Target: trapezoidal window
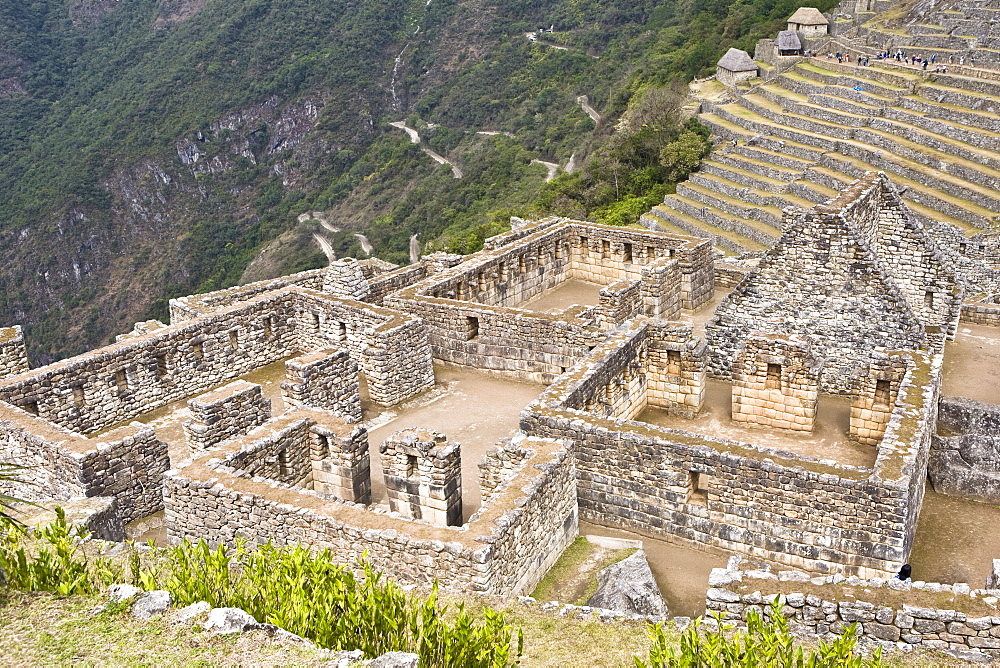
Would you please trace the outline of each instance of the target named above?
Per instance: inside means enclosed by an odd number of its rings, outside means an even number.
[[[874,406],[879,407],[886,408],[890,406],[891,392],[890,380],[877,380],[876,382],[874,398]]]
[[[406,456],[406,478],[411,479],[417,477],[419,470],[418,463],[418,459],[416,455],[408,454]]]
[[[610,241],[606,240],[602,240],[601,245],[601,258],[606,259],[610,258]]]
[[[468,340],[472,340],[478,337],[480,329],[479,326],[479,321],[478,317],[469,316],[467,319]]]
[[[631,243],[623,243],[623,262],[630,263],[633,261],[633,247]]]
[[[677,350],[667,350],[666,353],[667,368],[666,370],[668,374],[675,375],[679,375],[682,369],[681,362],[681,352]]]
[[[85,393],[83,385],[76,385],[72,387],[73,403],[78,407],[83,407],[85,403]]]
[[[928,308],[933,308],[934,304],[934,292],[930,290],[926,290],[924,294],[924,306]]]
[[[229,345],[233,351],[237,351],[239,347],[239,337],[237,329],[232,329],[228,331],[228,335]]]
[[[312,332],[320,332],[321,321],[320,314],[313,312],[310,315],[310,323]]]
[[[155,371],[157,379],[162,379],[168,374],[167,353],[161,353],[154,356],[154,361]]]
[[[287,448],[282,448],[278,453],[279,478],[285,479],[288,475],[288,465]]]
[[[769,363],[767,365],[767,373],[765,383],[765,389],[781,389],[782,385],[782,365]]]
[[[273,332],[271,317],[267,316],[261,319],[261,323],[263,328],[264,336],[267,339],[271,339]]]
[[[710,481],[710,477],[704,473],[691,471],[689,473],[687,497],[686,502],[693,505],[707,506]]]
[[[196,342],[192,344],[192,353],[195,360],[200,365],[205,359],[203,343],[201,342]]]
[[[128,390],[127,375],[125,369],[120,369],[115,372],[114,377],[114,384],[120,396]]]
[[[330,440],[328,436],[324,434],[315,434],[318,443],[317,458],[320,459],[327,459],[330,455]]]

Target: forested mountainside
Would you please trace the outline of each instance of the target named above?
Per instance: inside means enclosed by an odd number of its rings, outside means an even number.
[[[49,361],[110,340],[137,320],[165,316],[167,298],[320,265],[325,261],[313,234],[321,235],[337,255],[374,256],[406,263],[411,234],[428,250],[472,251],[511,216],[553,213],[631,223],[691,168],[707,147],[703,128],[679,122],[683,82],[706,74],[728,46],[750,47],[802,3],[794,0],[609,0],[413,0],[0,0],[0,325],[23,324],[34,363]],[[419,133],[420,144],[390,122],[401,121]],[[552,165],[576,169],[546,183]],[[431,152],[453,163],[440,165]]]

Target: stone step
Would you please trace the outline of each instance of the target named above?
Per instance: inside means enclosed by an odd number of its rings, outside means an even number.
[[[815,77],[825,79],[829,83],[854,86],[854,82],[865,82],[872,92],[889,97],[911,92],[921,79],[920,75],[914,72],[898,70],[876,66],[860,67],[855,64],[841,63],[831,60],[813,58],[796,66],[796,70],[811,78]]]
[[[723,105],[716,105],[713,110],[718,116],[740,126],[753,133],[751,141],[759,137],[775,136],[782,139],[812,146],[823,151],[835,150],[837,140],[812,132],[805,132],[775,123],[736,103],[728,103]]]
[[[761,135],[730,121],[724,119],[712,112],[704,112],[698,115],[699,121],[711,129],[714,134],[726,140],[736,139],[740,142],[740,146],[745,146],[749,140],[753,139],[753,145],[763,147],[809,161],[817,161],[822,154],[823,150],[807,144],[769,135]]]
[[[1000,126],[1000,100],[993,101],[993,106],[982,111],[939,102],[933,102],[926,98],[919,96],[907,96],[901,99],[901,109],[933,118],[938,118],[959,125],[959,127],[987,131],[986,136],[995,135],[995,129]]]
[[[727,194],[691,181],[677,184],[677,195],[702,205],[712,207],[734,220],[728,224],[717,225],[752,238],[753,231],[772,236],[782,227],[782,214],[780,208],[771,203],[756,204],[745,201],[739,196],[733,197]]]
[[[855,90],[854,86],[824,83],[804,76],[796,70],[790,70],[777,77],[782,86],[795,92],[809,96],[817,95],[832,96],[861,103],[874,108],[882,108],[894,104],[900,96],[889,96],[877,94],[862,86],[862,91]]]
[[[935,102],[941,102],[980,111],[995,108],[1000,98],[1000,84],[994,89],[993,82],[965,77],[936,74],[929,80],[916,87],[915,94]]]
[[[999,159],[978,151],[978,157],[988,165],[984,166],[914,141],[910,136],[940,147],[955,147],[956,152],[970,155],[973,149],[943,137],[924,132],[918,128],[898,123],[893,124],[883,119],[872,119],[873,128],[851,129],[850,137],[842,137],[841,143],[833,142],[831,148],[836,147],[855,156],[870,161],[875,160],[886,166],[880,168],[910,179],[921,179],[928,183],[939,182],[954,194],[983,208],[1000,210],[1000,197],[996,191],[997,173],[990,165]],[[774,134],[781,134],[781,127],[773,125],[782,121],[813,125],[814,132],[797,134],[797,138],[812,142],[835,131],[842,135],[844,128],[821,122],[790,114],[780,115],[765,109],[770,119],[746,108],[737,117],[751,127],[767,128]],[[906,159],[890,160],[885,152],[895,153]],[[730,105],[721,105],[716,112],[722,114],[730,111]],[[974,216],[967,219],[970,224],[981,225]],[[785,180],[795,180],[785,175],[776,177],[772,173],[767,175]],[[947,165],[948,173],[938,169],[943,165]],[[753,101],[753,106],[761,107],[758,101]]]
[[[651,211],[643,215],[644,224],[648,226],[650,222],[663,226],[665,224],[682,230],[686,234],[712,239],[715,246],[732,254],[739,254],[764,251],[768,246],[727,230],[720,229],[671,207],[664,203],[653,207]]]
[[[898,156],[938,171],[946,172],[948,176],[965,182],[955,184],[995,201],[983,206],[1000,207],[1000,156],[963,144],[943,135],[937,135],[912,125],[886,119],[873,119],[871,127],[857,129],[853,139],[870,147],[875,147],[890,151]]]
[[[739,104],[756,114],[765,118],[772,123],[778,123],[795,129],[839,139],[852,139],[856,126],[817,118],[778,105],[755,93],[750,93],[739,97]],[[868,120],[855,117],[858,126],[864,123]]]
[[[941,117],[936,114],[949,113],[940,106],[919,102],[919,98],[904,98],[903,106],[886,109],[884,118],[920,128],[926,131],[954,140],[959,139],[964,143],[992,154],[1000,144],[1000,134],[991,128],[1000,126],[1000,117],[989,118],[988,114],[981,114],[976,118],[967,113],[960,116],[964,120],[973,120],[979,122],[984,126],[968,125],[963,122]],[[908,103],[918,108],[912,108]]]
[[[789,169],[773,163],[730,151],[723,153],[719,153],[713,157],[717,162],[775,180],[787,183],[795,179],[801,173],[802,168]],[[769,188],[761,188],[766,190]]]
[[[773,149],[755,144],[749,145],[745,144],[735,147],[734,152],[740,155],[766,164],[773,165],[796,172],[800,172],[819,159],[821,152],[807,159],[786,153],[784,143],[779,142],[779,149]]]
[[[968,234],[991,226],[993,212],[950,192],[946,192],[925,174],[915,173],[911,169],[899,168],[892,160],[898,158],[884,154],[868,159],[870,155],[848,155],[841,153],[829,153],[824,159],[821,166],[839,174],[844,186],[868,171],[886,171],[909,205],[914,203],[937,213],[928,217],[953,223]],[[823,183],[829,186],[833,185],[830,179],[834,175],[814,170],[826,177]],[[917,180],[910,178],[911,174],[921,177]],[[806,177],[811,178],[808,171]]]
[[[748,187],[775,194],[780,194],[786,192],[788,182],[784,180],[779,180],[757,174],[750,171],[714,160],[713,154],[703,161],[699,169],[699,173],[709,174],[723,178],[738,184],[742,187]]]
[[[759,207],[774,207],[780,210],[790,206],[809,208],[814,204],[816,200],[811,200],[790,192],[779,194],[751,187],[716,174],[696,172],[689,177],[689,182],[709,190],[721,193],[734,200]]]
[[[682,194],[676,193],[665,197],[663,206],[683,213],[709,226],[716,228],[721,232],[729,232],[754,241],[764,246],[771,246],[779,235],[780,217],[778,223],[778,227],[760,225],[758,221],[747,220],[722,210],[711,204],[705,203]]]
[[[881,108],[856,103],[830,96],[824,96],[827,103],[814,101],[808,96],[793,92],[777,83],[760,85],[754,89],[754,94],[759,94],[780,109],[799,114],[815,119],[837,124],[855,126],[863,126],[867,124],[867,117],[881,115]]]
[[[811,182],[803,178],[789,184],[789,192],[801,198],[814,204],[822,203],[836,197],[840,193],[840,188],[835,189],[815,182]]]

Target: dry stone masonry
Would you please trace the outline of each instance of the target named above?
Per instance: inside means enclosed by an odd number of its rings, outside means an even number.
[[[483,250],[466,257],[438,253],[401,268],[376,260],[339,260],[322,269],[170,301],[170,323],[141,323],[110,346],[38,369],[25,368],[18,330],[0,343],[5,372],[0,379],[0,460],[27,465],[26,483],[10,491],[47,502],[99,497],[127,524],[163,509],[168,539],[301,543],[329,549],[346,564],[366,558],[400,580],[510,596],[529,592],[578,533],[579,520],[654,536],[669,535],[818,574],[884,579],[909,559],[929,464],[943,482],[965,466],[972,477],[991,473],[992,457],[976,440],[986,428],[971,418],[955,421],[958,443],[936,434],[944,341],[954,336],[971,275],[992,286],[990,271],[956,273],[960,256],[985,268],[997,245],[984,241],[961,252],[953,235],[915,218],[885,175],[872,172],[818,206],[785,211],[787,229],[777,246],[759,259],[714,259],[710,241],[685,235],[604,226],[559,218],[513,222],[511,231],[486,240]],[[436,399],[435,363],[552,383],[520,413],[520,426],[477,462],[479,494],[461,475],[462,446],[431,428],[405,428],[383,440],[373,463],[367,415]],[[864,464],[796,449],[794,439],[812,429],[821,404],[831,394],[849,398],[850,422],[837,427],[871,452]],[[708,396],[721,388],[729,406],[718,419],[743,436],[724,438],[702,427]],[[546,296],[582,284],[593,296],[569,307],[542,307]],[[177,430],[135,422],[188,407]],[[266,395],[261,374],[273,366],[282,372],[279,394]],[[712,314],[704,311],[720,289],[730,292]],[[781,447],[757,442],[763,433],[787,439]],[[982,302],[999,290],[974,292]]]

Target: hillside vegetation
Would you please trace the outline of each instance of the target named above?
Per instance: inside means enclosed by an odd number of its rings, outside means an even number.
[[[509,216],[554,213],[630,223],[705,153],[705,131],[696,125],[681,126],[682,83],[706,73],[729,45],[750,48],[758,37],[772,33],[800,2],[688,0],[658,4],[648,0],[556,0],[544,3],[510,0],[388,2],[379,0],[0,0],[0,308],[0,324],[25,324],[33,363],[45,362],[104,343],[139,319],[165,318],[167,298],[237,283],[255,256],[269,259],[255,277],[318,266],[325,261],[311,234],[325,234],[338,255],[365,256],[357,234],[366,234],[379,258],[405,263],[410,235],[417,234],[425,250],[475,251],[483,238],[503,228]],[[565,166],[571,157],[578,170],[546,183],[546,161]],[[460,166],[462,179],[420,149],[429,148]],[[421,134],[422,145],[413,144],[391,121],[404,121]],[[524,34],[542,26],[555,28],[533,43]],[[577,100],[583,94],[601,119],[596,123]],[[327,211],[326,228],[302,213]]]

